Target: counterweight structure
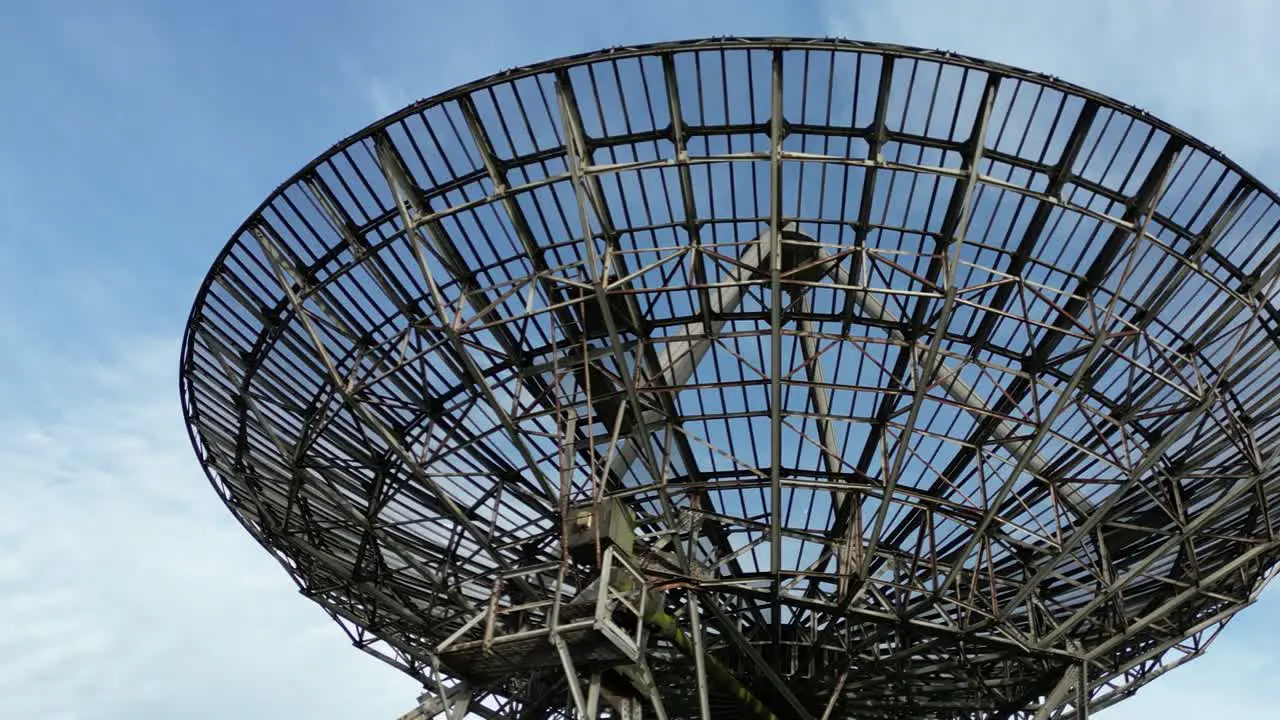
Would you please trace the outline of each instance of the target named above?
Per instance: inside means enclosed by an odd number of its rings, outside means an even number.
[[[615,49],[508,71],[412,105],[338,144],[279,188],[235,234],[203,285],[185,334],[181,392],[196,451],[227,506],[358,645],[421,680],[428,691],[413,716],[730,718],[1083,718],[1199,653],[1266,582],[1278,556],[1276,277],[1280,216],[1276,195],[1208,146],[1131,107],[1042,75],[946,53],[840,40],[722,39]]]

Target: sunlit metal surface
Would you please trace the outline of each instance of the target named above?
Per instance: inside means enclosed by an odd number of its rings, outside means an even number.
[[[592,572],[564,554],[560,519],[567,506],[614,496],[638,513],[637,562],[698,650],[729,669],[779,717],[1083,717],[1193,656],[1261,589],[1276,558],[1277,317],[1273,305],[1280,212],[1275,195],[1213,150],[1141,112],[1045,76],[945,53],[835,40],[726,39],[615,49],[502,73],[413,105],[342,142],[285,184],[237,231],[203,286],[188,327],[182,362],[182,398],[198,454],[230,509],[358,643],[486,717],[560,717],[572,711],[563,667],[502,671],[442,663],[445,648],[492,641],[485,656],[519,666],[520,645],[503,646],[477,617],[500,607],[540,617],[586,591]],[[646,661],[669,718],[733,714],[704,680],[708,670],[653,636]]]

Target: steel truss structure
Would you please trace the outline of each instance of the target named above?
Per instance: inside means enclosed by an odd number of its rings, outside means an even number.
[[[227,506],[359,646],[422,680],[429,691],[415,716],[547,717],[1082,718],[1198,654],[1266,582],[1277,559],[1278,316],[1273,302],[1280,249],[1278,197],[1214,150],[1138,110],[1046,76],[946,53],[840,40],[719,39],[615,49],[508,71],[412,105],[335,146],[275,192],[234,236],[203,285],[185,336],[180,385],[195,449]],[[634,543],[597,541],[584,558],[569,552],[566,524],[579,508],[633,518]]]

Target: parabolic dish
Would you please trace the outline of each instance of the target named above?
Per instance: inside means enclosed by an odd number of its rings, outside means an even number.
[[[625,507],[637,517],[632,560],[686,634],[781,718],[1004,718],[1105,707],[1202,650],[1232,615],[1255,598],[1277,558],[1277,315],[1273,302],[1280,249],[1278,198],[1217,151],[1138,110],[1050,77],[946,53],[840,40],[722,39],[612,49],[504,72],[411,105],[336,145],[274,192],[231,238],[202,287],[185,334],[180,389],[196,452],[229,509],[361,646],[430,683],[467,681],[476,714],[543,718],[567,703],[563,668],[524,668],[520,649],[497,642],[471,659],[440,649],[487,641],[485,611],[527,605],[531,627],[590,587],[594,564],[567,552],[562,521],[572,506]],[[644,651],[669,717],[698,717],[700,666],[655,634]],[[733,717],[732,703],[712,693],[712,712]]]

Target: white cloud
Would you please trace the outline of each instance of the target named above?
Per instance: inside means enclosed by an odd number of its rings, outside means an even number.
[[[0,718],[71,719],[169,717],[197,718],[258,717],[391,718],[413,703],[415,683],[350,647],[344,636],[319,609],[298,595],[285,575],[223,509],[193,459],[178,409],[175,374],[177,343],[143,340],[105,363],[70,359],[49,369],[64,378],[51,408],[0,407],[0,549]]]
[[[1280,120],[1280,84],[1275,83],[1273,70],[1280,58],[1280,47],[1274,41],[1274,29],[1280,26],[1280,5],[1270,0],[1221,0],[1212,3],[1187,0],[1085,0],[1078,2],[1025,2],[1021,0],[988,0],[978,3],[938,3],[931,0],[823,0],[830,32],[837,35],[950,50],[1054,75],[1142,108],[1218,147],[1258,174],[1280,181],[1280,168],[1266,163],[1280,160],[1274,129]]]

